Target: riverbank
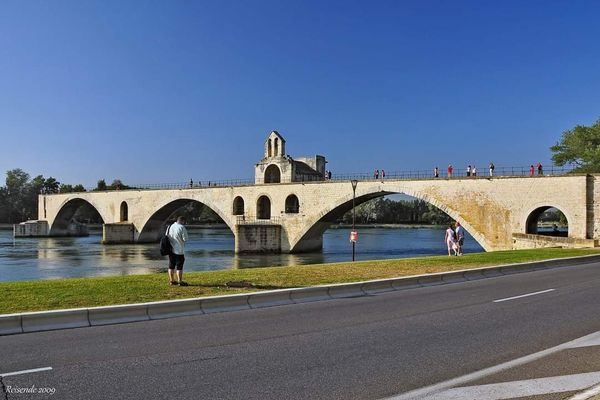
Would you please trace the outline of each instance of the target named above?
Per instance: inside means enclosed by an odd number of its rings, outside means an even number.
[[[166,273],[138,275],[11,282],[0,283],[0,314],[132,303],[252,292],[262,290],[299,287],[397,277],[497,265],[594,254],[600,254],[598,249],[533,249],[529,250],[494,252],[470,254],[460,257],[437,256],[348,263],[318,264],[298,266],[259,268],[185,273],[184,278],[190,285],[186,287],[168,286]]]

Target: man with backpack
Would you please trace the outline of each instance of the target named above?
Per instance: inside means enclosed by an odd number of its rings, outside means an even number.
[[[464,245],[464,230],[458,221],[455,224],[455,238],[457,242],[457,255],[461,255],[463,254],[463,250],[462,249]]]
[[[184,251],[184,247],[185,243],[188,239],[188,234],[185,226],[185,219],[183,216],[179,216],[176,222],[169,226],[167,230],[166,235],[170,243],[172,248],[169,254],[169,266],[168,268],[169,284],[174,285],[187,286],[188,284],[182,280],[182,271],[185,260]]]

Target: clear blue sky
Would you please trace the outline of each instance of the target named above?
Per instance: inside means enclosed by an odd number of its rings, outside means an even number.
[[[19,167],[33,174],[51,175],[66,183],[93,185],[100,178],[121,178],[126,184],[253,177],[253,164],[262,157],[262,144],[269,130],[278,129],[286,139],[290,155],[324,154],[333,173],[370,171],[381,167],[389,171],[443,167],[450,162],[461,169],[468,164],[525,165],[539,161],[549,164],[551,147],[566,128],[594,122],[600,115],[600,2],[594,1],[262,1],[0,1],[0,172]]]

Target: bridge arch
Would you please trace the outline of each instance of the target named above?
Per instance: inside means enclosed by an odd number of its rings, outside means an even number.
[[[317,246],[322,246],[322,235],[331,225],[347,212],[352,209],[352,194],[345,194],[324,206],[320,212],[314,213],[312,217],[307,219],[301,234],[298,235],[290,240],[290,252],[300,252],[317,250]],[[357,188],[355,204],[357,206],[370,200],[381,197],[394,194],[404,194],[427,202],[431,204],[444,212],[454,220],[459,222],[487,252],[491,247],[483,234],[468,220],[449,204],[445,204],[430,196],[417,190],[399,185],[397,187],[387,186],[386,190],[382,190],[380,186],[376,184],[365,184]]]
[[[546,205],[538,206],[533,209],[529,211],[524,224],[525,229],[525,233],[530,234],[538,234],[538,223],[543,214],[547,211],[553,209],[557,210],[564,215],[567,221],[567,237],[569,233],[569,227],[570,217],[560,207],[556,206]]]
[[[137,239],[138,242],[156,242],[163,233],[163,229],[168,221],[168,218],[179,209],[191,203],[199,203],[215,212],[225,223],[233,233],[234,231],[231,222],[220,208],[211,203],[191,198],[181,198],[168,201],[158,206],[157,210],[152,213],[143,223]]]
[[[89,201],[79,197],[75,198],[72,198],[66,201],[60,206],[59,210],[51,224],[49,232],[49,236],[78,235],[76,232],[71,232],[70,228],[74,222],[83,222],[81,221],[74,221],[74,218],[77,211],[83,207],[89,207],[95,211],[100,217],[103,223],[111,220],[107,215],[103,215],[100,208],[96,206]]]

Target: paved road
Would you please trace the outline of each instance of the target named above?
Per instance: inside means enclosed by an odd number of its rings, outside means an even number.
[[[53,370],[3,378],[6,387],[50,387],[56,389],[54,399],[284,399],[377,399],[395,395],[505,362],[600,330],[600,263],[568,267],[469,282],[386,293],[373,296],[165,320],[0,337],[0,373],[48,367]],[[540,294],[499,302],[495,300],[553,289]],[[10,394],[8,398],[46,398],[42,395]]]

